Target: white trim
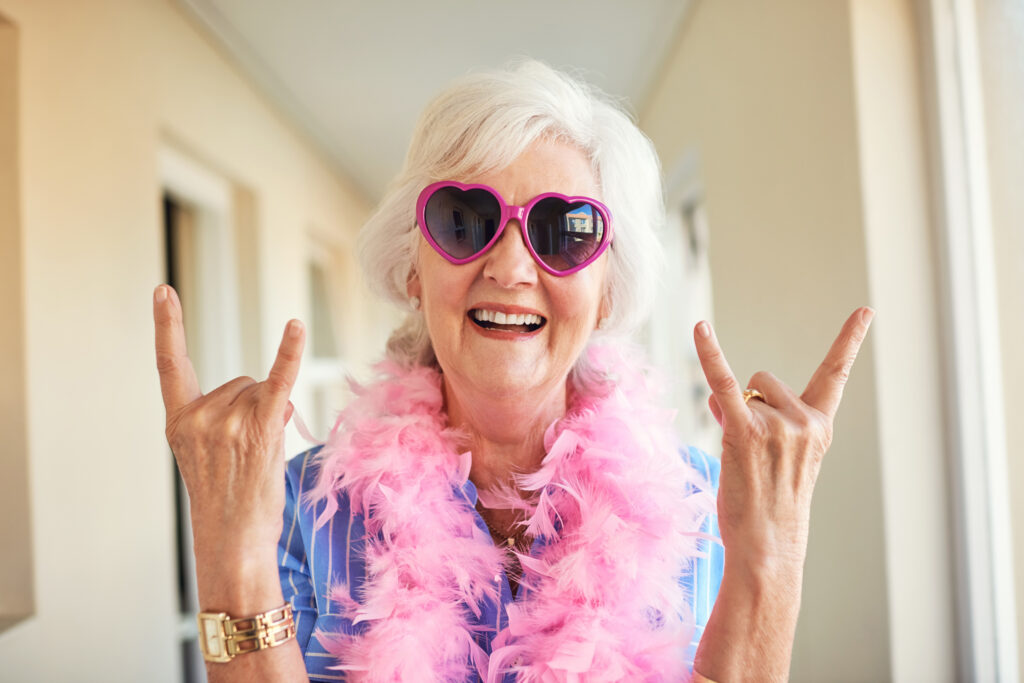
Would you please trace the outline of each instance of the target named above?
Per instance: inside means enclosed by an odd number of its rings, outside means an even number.
[[[194,261],[196,278],[195,288],[203,294],[193,312],[199,323],[192,337],[199,345],[190,352],[199,361],[196,365],[201,385],[209,389],[241,374],[241,326],[236,257],[237,253],[233,207],[233,187],[229,181],[169,146],[162,146],[157,157],[161,187],[194,211],[195,227],[195,250],[190,256]]]
[[[931,51],[924,59],[932,70],[931,97],[935,112],[933,143],[937,177],[936,196],[947,352],[946,369],[949,378],[948,405],[952,451],[954,515],[958,565],[957,585],[961,680],[1015,681],[1019,679],[1003,397],[984,125],[974,10],[971,0],[923,0],[923,10],[929,20]]]
[[[227,180],[199,164],[184,154],[169,146],[161,146],[158,156],[159,174],[162,187],[190,203],[208,210],[220,213],[229,213],[232,207],[232,186]]]

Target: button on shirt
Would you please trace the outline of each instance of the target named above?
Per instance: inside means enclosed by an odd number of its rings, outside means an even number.
[[[288,462],[286,473],[286,499],[283,528],[278,550],[279,572],[285,599],[290,602],[294,610],[298,642],[303,652],[310,681],[345,681],[346,673],[329,668],[338,664],[337,659],[325,651],[313,632],[358,634],[366,630],[367,624],[353,625],[350,619],[342,615],[340,606],[329,599],[331,585],[341,582],[348,583],[352,596],[358,596],[365,580],[364,547],[365,531],[362,514],[351,514],[346,496],[340,496],[338,511],[318,530],[314,522],[327,505],[323,500],[311,506],[304,502],[304,495],[317,483],[318,469],[313,457],[319,447],[299,455]],[[723,570],[724,554],[720,543],[701,541],[706,555],[696,558],[680,577],[680,588],[691,596],[696,628],[688,654],[691,663],[717,595]],[[513,597],[507,575],[503,571],[493,578],[501,587],[499,602],[484,602],[477,625],[486,626],[476,637],[484,652],[491,652],[491,641],[507,623],[506,606],[517,600],[529,600],[529,593],[524,587]],[[717,493],[720,464],[716,459],[696,449],[689,449],[682,454],[697,472],[707,477],[713,493]],[[468,480],[458,492],[474,512],[477,526],[484,532],[488,531],[484,520],[475,510],[477,495],[475,486]],[[713,516],[705,521],[702,531],[718,538],[717,518]]]

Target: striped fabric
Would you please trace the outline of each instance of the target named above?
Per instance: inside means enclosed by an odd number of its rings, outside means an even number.
[[[339,509],[326,525],[317,530],[313,524],[326,503],[310,506],[299,502],[316,481],[318,472],[312,457],[318,449],[312,449],[290,460],[286,470],[287,491],[283,530],[278,553],[280,576],[285,599],[291,602],[295,613],[297,636],[311,681],[345,681],[345,673],[330,669],[337,663],[312,636],[315,631],[359,634],[367,624],[354,625],[340,614],[339,606],[328,599],[330,586],[339,582],[348,582],[352,596],[358,598],[365,576],[363,553],[365,531],[361,515],[351,515],[347,500],[339,500]],[[720,544],[704,542],[707,553],[681,576],[681,588],[692,596],[697,628],[690,650],[691,662],[717,595],[723,568],[723,550]],[[504,607],[514,601],[507,576],[502,575],[500,604],[484,604],[479,624],[492,627],[481,631],[478,642],[489,653],[494,634],[506,625],[507,618]],[[698,472],[703,473],[717,492],[720,465],[717,460],[694,448],[683,454]],[[475,486],[467,481],[461,492],[471,509],[475,506],[477,497]],[[718,537],[717,519],[713,518],[706,522],[703,531]],[[475,521],[482,531],[487,532],[485,521],[478,514]],[[528,592],[521,589],[517,599],[528,599]]]

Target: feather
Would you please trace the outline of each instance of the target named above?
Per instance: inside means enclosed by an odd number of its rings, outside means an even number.
[[[494,636],[489,656],[476,640],[482,606],[500,600],[497,581],[507,558],[477,525],[477,515],[461,490],[471,470],[471,453],[460,449],[465,437],[447,426],[439,373],[429,368],[403,368],[384,362],[379,380],[367,386],[352,385],[357,398],[343,411],[319,457],[320,476],[306,503],[327,502],[316,523],[323,526],[339,508],[336,497],[347,494],[352,509],[365,517],[366,580],[356,601],[345,584],[334,586],[331,596],[360,628],[359,635],[316,633],[318,639],[353,681],[468,681],[476,675],[495,683],[510,675],[522,683],[592,683],[625,680],[659,683],[686,679],[686,650],[693,632],[693,617],[677,580],[683,568],[699,554],[700,524],[714,509],[714,499],[705,492],[706,482],[680,459],[670,426],[671,414],[654,406],[649,374],[622,348],[594,346],[588,352],[597,371],[574,378],[571,410],[544,431],[545,456],[538,471],[516,475],[515,486],[478,492],[479,500],[487,506],[524,510],[523,525],[530,536],[546,539],[532,555],[518,555],[527,597],[506,607],[507,627]],[[526,500],[519,490],[538,492]]]

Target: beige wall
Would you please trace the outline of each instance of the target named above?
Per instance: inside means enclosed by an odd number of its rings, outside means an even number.
[[[1024,6],[1018,0],[980,0],[976,4],[977,10],[990,181],[992,222],[997,286],[999,291],[1000,329],[1007,422],[1007,457],[1014,552],[1019,654],[1024,661],[1024,421],[1016,417],[1020,402],[1020,387],[1024,385],[1024,279],[1024,193],[1020,192],[1024,175]]]
[[[879,311],[871,335],[855,368],[837,421],[835,442],[825,462],[816,493],[802,607],[792,667],[793,681],[950,680],[954,674],[942,431],[939,405],[926,398],[938,392],[935,306],[914,33],[907,2],[821,2],[781,0],[770,3],[697,2],[641,120],[669,169],[688,153],[697,156],[707,196],[715,319],[726,350],[740,379],[766,368],[801,390],[847,314],[863,303]]]
[[[285,321],[306,307],[305,234],[310,227],[335,234],[344,243],[360,224],[368,206],[343,179],[282,119],[168,1],[113,0],[74,1],[0,0],[0,12],[19,29],[20,142],[31,496],[37,605],[36,616],[0,635],[3,680],[90,681],[179,681],[174,565],[173,470],[162,434],[162,411],[152,353],[151,292],[163,274],[157,155],[161,144],[171,141],[254,196],[258,247],[261,361],[270,358]]]
[[[849,311],[867,302],[879,316],[850,384],[817,491],[793,681],[951,680],[954,670],[944,453],[939,409],[932,238],[927,208],[915,27],[908,0],[773,0],[772,4],[698,0],[641,119],[669,169],[693,153],[708,196],[715,321],[740,378],[764,367],[801,388]],[[256,365],[268,363],[285,319],[306,312],[305,236],[313,230],[346,247],[368,208],[362,199],[253,89],[167,0],[0,0],[0,13],[17,27],[19,177],[29,479],[37,616],[0,634],[0,665],[5,680],[178,680],[172,469],[162,436],[161,408],[151,352],[150,293],[163,273],[157,152],[166,143],[184,151],[233,182],[250,201],[256,235]],[[1024,111],[1005,83],[1022,83],[1022,23],[1005,24],[996,9],[1014,5],[1007,0],[980,5],[982,22],[1018,60],[984,62],[990,131],[993,201],[1008,395],[1024,372],[1012,351],[1024,343],[1018,293],[1024,290],[1023,210],[1013,179],[1022,177]],[[358,364],[381,349],[378,313],[349,276],[351,311],[371,334],[346,340],[346,352]],[[1024,490],[1023,426],[1009,420],[1010,470],[1017,491]],[[1024,525],[1016,525],[1018,600],[1024,600]],[[1024,518],[1017,495],[1014,518]]]

